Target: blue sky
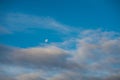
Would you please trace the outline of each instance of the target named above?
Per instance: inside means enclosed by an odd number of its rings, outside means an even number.
[[[9,27],[11,23],[7,23],[6,18],[7,18],[6,15],[13,14],[30,15],[38,17],[45,17],[43,18],[49,17],[62,24],[66,25],[71,26],[79,30],[88,29],[98,29],[98,28],[109,31],[118,31],[119,33],[120,19],[119,10],[119,6],[115,5],[119,2],[115,1],[101,0],[79,0],[72,1],[74,0],[64,0],[60,1],[52,0],[54,1],[44,0],[37,0],[35,1],[31,0],[27,1],[19,0],[21,1],[15,0],[10,1],[8,0],[4,0],[6,1],[1,1],[1,11],[0,9],[1,15],[1,26]],[[46,30],[39,29],[41,30],[34,30],[35,32],[35,34],[20,33],[19,32],[15,34],[11,35],[1,35],[2,39],[0,42],[16,46],[26,47],[30,46],[34,46],[43,41],[42,40],[42,39],[39,39],[39,36],[42,36],[44,40],[44,38],[48,37],[52,41],[56,42],[60,42],[62,41],[61,36],[66,37],[64,34],[64,36],[59,33],[53,32],[50,30]],[[30,43],[28,43],[28,40],[32,38],[35,41],[30,41]],[[27,25],[16,24],[17,26],[20,25],[24,27]],[[8,38],[11,41],[9,42],[8,43]],[[23,43],[25,45],[20,45]],[[35,29],[33,25],[32,25],[34,29]],[[14,38],[12,37],[16,37],[16,39]],[[115,7],[117,6],[118,8]],[[24,42],[20,42],[21,41],[22,41]],[[31,45],[28,44],[30,44],[31,42]],[[71,34],[70,35],[71,37]],[[74,34],[73,35],[74,37]],[[28,38],[25,38],[26,37]],[[24,41],[23,40],[24,38]]]
[[[119,75],[120,75],[120,29],[120,0],[10,0],[0,0],[0,58],[0,80],[58,80],[73,80],[71,79],[78,80],[116,80],[120,79]]]

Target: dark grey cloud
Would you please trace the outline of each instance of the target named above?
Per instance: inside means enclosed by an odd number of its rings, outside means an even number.
[[[69,62],[68,59],[70,56],[70,52],[66,50],[50,45],[52,46],[41,47],[25,48],[27,49],[17,48],[13,48],[5,46],[2,46],[1,44],[1,57],[0,61],[1,59],[0,63],[3,64],[15,65],[27,67],[33,67],[37,68],[50,69],[76,69],[81,68],[83,67],[79,65],[74,62],[70,61],[72,62]]]
[[[7,63],[8,63],[11,57],[11,54],[13,54],[14,48],[8,46],[2,45],[0,45],[0,63],[4,63],[2,64]]]
[[[110,76],[104,79],[107,80],[120,80],[120,75],[118,74],[116,75]]]
[[[17,80],[12,77],[5,75],[1,75],[0,73],[0,80]]]

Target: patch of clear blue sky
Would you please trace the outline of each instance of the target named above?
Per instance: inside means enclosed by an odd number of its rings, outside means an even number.
[[[73,26],[77,29],[95,29],[100,28],[105,30],[120,31],[120,9],[119,11],[120,7],[119,5],[120,1],[118,0],[0,0],[0,17],[1,17],[0,21],[1,26],[4,22],[4,15],[8,13],[22,13],[30,15],[41,16],[45,16],[43,17],[49,16],[54,19],[60,22],[61,23],[68,25]],[[0,43],[16,46],[25,47],[38,45],[36,44],[41,43],[46,36],[51,42],[59,42],[63,41],[62,38],[63,37],[67,37],[63,35],[65,34],[55,34],[54,32],[48,31],[47,32],[48,34],[44,33],[47,31],[46,30],[41,30],[43,29],[36,31],[36,34],[29,34],[29,35],[25,33],[17,33],[10,35],[2,35],[0,36],[1,38]],[[69,37],[73,37],[75,35],[69,35]],[[47,35],[45,36],[43,35]],[[42,36],[42,40],[41,38]]]

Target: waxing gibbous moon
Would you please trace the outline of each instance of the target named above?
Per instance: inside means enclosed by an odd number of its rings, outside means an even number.
[[[49,42],[48,41],[48,39],[45,39],[45,43]]]

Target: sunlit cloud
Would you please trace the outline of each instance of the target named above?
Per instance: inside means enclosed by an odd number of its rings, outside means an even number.
[[[0,64],[13,65],[24,67],[25,69],[30,68],[34,71],[35,70],[41,70],[45,71],[47,76],[38,76],[40,75],[38,71],[37,75],[33,73],[34,74],[27,74],[19,76],[20,77],[14,76],[19,80],[19,78],[22,78],[24,80],[32,79],[37,80],[41,79],[46,80],[73,80],[71,79],[77,80],[81,79],[82,80],[105,80],[111,78],[108,76],[118,76],[120,73],[120,58],[119,60],[120,54],[120,38],[119,33],[102,31],[103,30],[85,30],[80,33],[78,37],[75,38],[64,42],[60,44],[56,43],[49,44],[44,46],[40,46],[24,48],[19,48],[8,46],[1,45],[0,47],[1,51]],[[66,48],[61,46],[65,46],[67,47],[71,46],[71,43],[76,45],[76,47],[72,49]],[[114,80],[120,79],[119,78],[119,77],[113,77]],[[48,74],[50,70],[51,75],[49,74]]]

